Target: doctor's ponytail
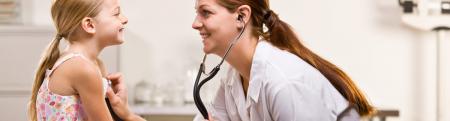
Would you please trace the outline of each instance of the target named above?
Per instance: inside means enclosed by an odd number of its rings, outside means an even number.
[[[350,105],[356,109],[361,116],[367,116],[371,115],[376,112],[373,107],[369,103],[362,92],[357,87],[350,77],[344,72],[340,68],[316,54],[302,44],[299,39],[289,25],[281,20],[279,18],[277,14],[270,10],[264,15],[264,23],[269,30],[262,35],[268,42],[281,49],[286,50],[296,55],[320,71],[341,94],[349,101]]]
[[[231,12],[237,9],[240,5],[249,5],[252,10],[251,18],[253,31],[252,31],[254,36],[261,36],[267,41],[273,45],[283,50],[289,51],[302,59],[314,67],[322,73],[329,81],[349,102],[350,106],[356,109],[358,113],[362,116],[369,116],[375,113],[375,109],[369,103],[364,95],[362,91],[360,91],[352,80],[348,75],[335,65],[324,59],[318,55],[313,52],[302,44],[296,34],[288,24],[283,21],[279,19],[278,15],[273,12],[269,7],[269,3],[268,0],[218,0],[219,4],[225,7]],[[263,26],[267,27],[268,31],[264,31]]]

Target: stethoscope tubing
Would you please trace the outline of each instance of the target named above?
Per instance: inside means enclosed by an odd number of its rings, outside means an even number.
[[[205,119],[209,119],[209,116],[206,108],[204,105],[200,96],[200,89],[204,84],[210,80],[217,74],[220,69],[220,67],[228,55],[230,50],[234,46],[238,39],[240,39],[246,27],[246,25],[244,21],[244,26],[237,37],[230,43],[220,63],[216,66],[215,66],[213,70],[211,70],[207,75],[205,72],[205,64],[206,57],[207,55],[205,54],[199,68],[194,85],[193,94],[194,98],[194,102],[197,107],[199,111]],[[200,82],[199,81],[203,72],[204,73],[209,77],[207,77]]]

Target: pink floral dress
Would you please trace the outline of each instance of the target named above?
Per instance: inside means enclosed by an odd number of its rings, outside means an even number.
[[[84,113],[82,103],[80,99],[79,95],[75,95],[67,96],[59,95],[51,92],[48,87],[48,82],[49,82],[48,78],[52,73],[59,65],[73,57],[81,57],[87,59],[80,54],[74,53],[63,57],[58,60],[52,70],[47,70],[46,75],[37,95],[36,105],[38,121],[79,121],[88,120]],[[106,89],[108,86],[107,80],[103,77],[103,88],[106,95]],[[56,81],[55,79],[51,81]]]

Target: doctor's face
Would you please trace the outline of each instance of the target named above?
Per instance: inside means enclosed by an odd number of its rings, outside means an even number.
[[[203,51],[208,54],[212,53],[221,56],[224,54],[229,43],[237,34],[239,32],[237,28],[238,26],[237,24],[238,22],[234,13],[229,12],[226,8],[218,4],[216,0],[197,0],[195,8],[196,10],[196,17],[191,27],[198,30],[202,38],[204,47],[203,46]]]

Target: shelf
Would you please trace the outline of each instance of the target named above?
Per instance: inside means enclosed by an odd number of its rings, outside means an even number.
[[[2,87],[2,89],[0,89],[0,97],[3,96],[29,96],[31,93],[30,89],[26,88],[22,88],[24,87],[20,88]]]
[[[51,33],[55,32],[55,31],[54,27],[48,26],[33,26],[15,25],[0,25],[0,33]]]
[[[175,106],[171,107],[167,106],[163,107],[158,107],[146,105],[135,105],[131,106],[131,110],[135,113],[142,116],[155,115],[177,115],[181,116],[182,115],[193,116],[197,114],[197,108],[192,104],[193,105]]]

